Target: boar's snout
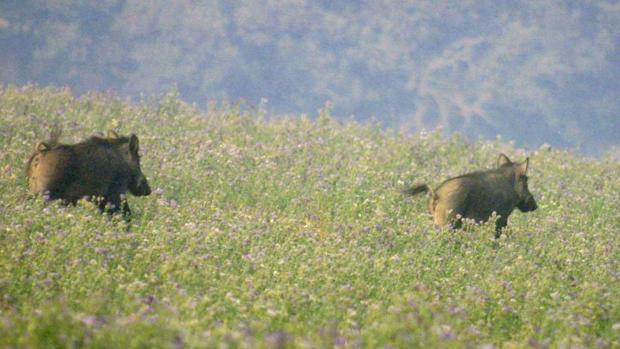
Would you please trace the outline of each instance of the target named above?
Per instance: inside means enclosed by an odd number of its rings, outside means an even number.
[[[536,210],[538,207],[536,202],[533,196],[531,194],[526,197],[526,199],[519,205],[518,206],[519,210],[523,212],[528,212]]]
[[[143,185],[143,192],[144,196],[147,196],[151,194],[151,189],[149,185],[147,180],[145,179],[144,178]],[[536,205],[536,203],[533,204]],[[536,209],[536,207],[533,208]]]
[[[151,194],[151,189],[147,180],[143,175],[140,175],[135,181],[131,187],[130,188],[131,193],[136,196],[147,196]]]

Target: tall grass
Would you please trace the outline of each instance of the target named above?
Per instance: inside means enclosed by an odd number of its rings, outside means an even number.
[[[500,240],[493,240],[493,223],[458,232],[433,227],[425,198],[412,199],[399,194],[405,184],[415,182],[437,183],[459,173],[493,166],[500,151],[519,161],[526,153],[503,143],[468,143],[457,137],[445,139],[436,133],[407,136],[368,125],[336,122],[325,109],[318,117],[272,118],[231,106],[213,107],[203,114],[171,94],[154,101],[134,103],[95,93],[76,98],[66,90],[5,86],[0,88],[0,347],[310,347],[488,347],[620,347],[620,164],[611,160],[590,160],[564,151],[543,149],[527,153],[531,158],[530,189],[537,199],[539,211],[513,214]],[[44,140],[54,122],[64,128],[63,142],[70,143],[108,129],[140,136],[143,169],[154,191],[148,198],[129,197],[134,217],[129,226],[119,217],[107,218],[86,201],[73,208],[48,203],[28,193],[23,167],[37,141]]]

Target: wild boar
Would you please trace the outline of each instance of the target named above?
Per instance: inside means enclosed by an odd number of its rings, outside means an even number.
[[[149,184],[140,167],[139,142],[138,137],[132,133],[129,137],[120,136],[113,131],[108,132],[107,137],[93,136],[79,143],[71,145],[59,144],[60,130],[54,129],[48,142],[41,142],[36,145],[34,154],[30,157],[27,163],[27,177],[30,190],[34,193],[42,193],[48,201],[59,199],[65,204],[74,204],[80,199],[84,198],[97,200],[99,209],[111,213],[121,212],[127,220],[131,212],[126,201],[122,197],[128,191],[137,196],[145,196],[151,193]]]
[[[454,228],[460,228],[462,224],[462,218],[472,219],[478,223],[487,221],[495,211],[498,216],[496,223],[496,238],[501,234],[501,229],[507,225],[508,217],[516,207],[523,212],[533,211],[537,209],[537,203],[529,190],[527,172],[529,164],[529,157],[520,163],[513,163],[505,154],[500,154],[498,159],[497,168],[489,170],[473,172],[448,179],[441,184],[434,190],[426,184],[417,185],[405,190],[405,194],[412,195],[428,192],[431,198],[429,206],[435,224],[442,226],[449,225]]]

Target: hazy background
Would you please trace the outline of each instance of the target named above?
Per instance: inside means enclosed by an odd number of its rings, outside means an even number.
[[[70,86],[77,94],[90,90],[109,90],[121,96],[156,96],[169,90],[176,84],[183,99],[204,106],[210,100],[244,101],[255,106],[265,97],[269,113],[307,113],[312,115],[329,100],[333,103],[336,118],[375,119],[387,126],[411,131],[440,128],[472,137],[515,139],[518,146],[536,147],[543,143],[564,147],[577,147],[586,154],[599,154],[620,143],[620,1],[374,1],[365,2],[300,0],[284,1],[99,0],[95,1],[29,0],[0,0],[0,83]]]

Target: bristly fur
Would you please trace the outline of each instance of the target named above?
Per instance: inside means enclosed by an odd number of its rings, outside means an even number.
[[[497,167],[493,169],[468,173],[455,177],[446,180],[434,189],[425,184],[417,185],[402,191],[406,194],[414,195],[426,192],[430,194],[429,208],[435,223],[440,226],[448,225],[454,228],[461,228],[463,218],[471,219],[478,223],[488,221],[494,214],[498,217],[496,221],[496,238],[500,235],[501,231],[507,224],[509,215],[517,208],[523,212],[529,212],[537,209],[537,204],[527,185],[527,171],[529,164],[528,157],[524,162],[514,163],[505,154],[500,154],[497,163]]]
[[[114,146],[127,143],[130,141],[130,138],[126,136],[119,136],[114,133],[114,137],[100,135],[96,134],[78,143],[71,145],[59,143],[59,139],[61,134],[61,130],[55,125],[54,128],[51,132],[49,141],[40,143],[45,147],[41,150],[45,151],[57,148],[79,147],[90,146],[102,146],[107,147]]]
[[[94,135],[79,143],[73,144],[59,144],[60,129],[55,126],[50,135],[49,142],[40,142],[35,148],[35,152],[29,159],[27,165],[28,186],[33,193],[40,193],[46,195],[46,201],[58,199],[62,200],[63,204],[74,204],[84,197],[97,201],[100,210],[112,213],[121,211],[127,220],[130,212],[127,202],[123,200],[122,195],[129,192],[136,196],[145,196],[151,193],[150,187],[140,168],[139,159],[139,139],[133,134],[129,137],[122,137],[110,130],[108,136]],[[128,145],[127,149],[123,148]]]
[[[37,144],[35,148],[36,152],[31,155],[26,164],[26,171],[27,177],[30,177],[31,169],[31,164],[34,158],[38,153],[50,151],[50,150],[60,148],[73,148],[77,146],[89,146],[93,145],[98,146],[108,146],[106,147],[127,143],[129,142],[129,137],[123,136],[118,136],[115,132],[111,133],[113,137],[107,136],[109,137],[94,135],[85,140],[74,145],[60,144],[60,138],[62,134],[62,127],[57,123],[52,126],[48,140]]]
[[[81,145],[91,145],[108,146],[122,144],[129,142],[129,137],[124,136],[120,136],[117,138],[110,138],[94,135],[85,140],[81,142],[76,144],[76,146]]]

